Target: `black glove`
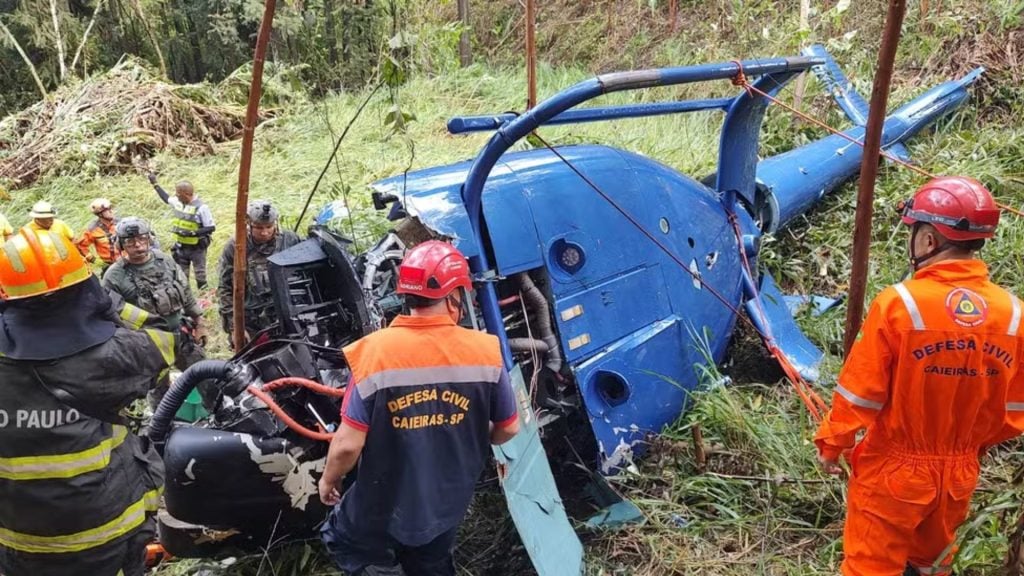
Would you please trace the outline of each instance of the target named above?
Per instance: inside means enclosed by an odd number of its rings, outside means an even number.
[[[156,175],[152,172],[149,172],[147,176],[148,179],[152,186],[153,185],[157,185],[157,179]]]

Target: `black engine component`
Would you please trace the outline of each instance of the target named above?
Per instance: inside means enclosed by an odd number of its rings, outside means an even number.
[[[270,278],[280,326],[256,338],[230,362],[202,367],[200,378],[184,375],[180,393],[168,394],[158,413],[174,414],[196,381],[207,377],[197,386],[211,414],[206,420],[176,427],[166,435],[163,451],[166,472],[165,507],[158,517],[161,541],[172,555],[186,557],[209,556],[230,551],[254,552],[279,539],[308,538],[325,517],[326,510],[319,500],[317,484],[323,470],[328,444],[299,434],[275,415],[262,400],[248,391],[284,377],[306,378],[340,390],[348,381],[348,368],[339,348],[375,329],[352,257],[347,251],[348,242],[324,229],[313,228],[307,240],[270,257]],[[301,426],[313,430],[333,431],[339,422],[341,398],[314,393],[304,387],[284,387],[268,392],[280,409]]]
[[[309,536],[328,512],[318,498],[317,483],[323,470],[326,444],[316,449],[299,447],[279,436],[262,437],[250,434],[192,427],[180,427],[173,432],[165,447],[164,456],[166,475],[165,501],[167,513],[160,517],[161,540],[166,549],[175,556],[207,556],[219,548],[229,547],[245,551],[255,551],[275,540]]]
[[[325,346],[340,347],[373,329],[353,259],[347,251],[348,241],[335,235],[323,228],[314,227],[310,232],[310,238],[284,251],[270,256],[270,278],[275,304],[283,333]]]

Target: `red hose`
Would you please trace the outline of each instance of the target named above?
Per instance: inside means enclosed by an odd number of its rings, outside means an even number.
[[[321,432],[310,429],[297,422],[275,402],[268,392],[288,386],[301,386],[319,393],[335,397],[340,397],[344,395],[344,390],[329,387],[304,378],[290,377],[285,377],[273,381],[264,385],[263,390],[253,385],[247,387],[248,392],[258,398],[283,422],[291,429],[302,436],[313,440],[330,442],[333,437],[331,433]]]
[[[345,389],[332,388],[308,379],[297,377],[283,377],[265,384],[262,389],[269,392],[288,386],[300,386],[324,395],[341,398],[345,393]]]

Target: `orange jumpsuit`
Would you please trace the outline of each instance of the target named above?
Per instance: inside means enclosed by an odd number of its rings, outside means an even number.
[[[955,539],[955,531],[966,517],[979,472],[979,455],[991,446],[1024,432],[1024,376],[1018,368],[1022,361],[1021,300],[988,280],[988,268],[979,260],[945,260],[920,269],[912,279],[883,290],[873,302],[862,329],[840,373],[831,410],[814,439],[822,455],[833,459],[855,444],[857,431],[867,428],[865,436],[853,451],[844,539],[843,575],[850,576],[902,575],[907,561],[923,574],[948,574],[952,554],[942,554]]]
[[[88,257],[90,247],[95,246],[96,254],[102,262],[108,265],[113,263],[119,257],[119,251],[116,241],[116,223],[112,221],[105,225],[103,221],[97,218],[84,230],[76,243],[82,255]]]

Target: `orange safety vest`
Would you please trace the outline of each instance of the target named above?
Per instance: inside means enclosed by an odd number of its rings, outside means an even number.
[[[80,238],[76,243],[83,255],[87,255],[90,247],[94,245],[97,256],[105,263],[112,264],[119,256],[120,252],[115,241],[116,233],[116,222],[112,221],[106,227],[101,220],[96,219],[84,230]]]

